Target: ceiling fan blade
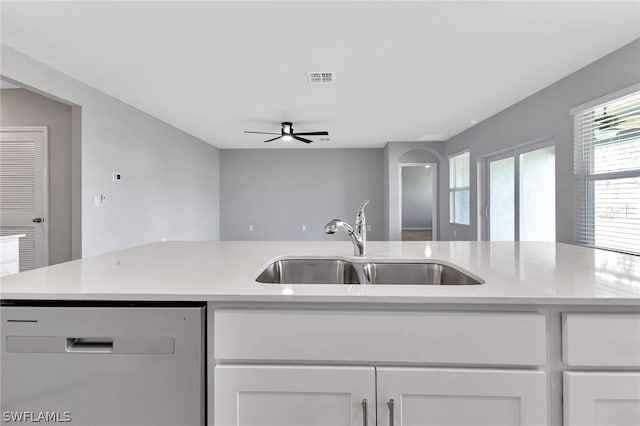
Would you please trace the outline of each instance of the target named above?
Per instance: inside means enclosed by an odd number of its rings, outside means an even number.
[[[313,142],[313,141],[308,139],[302,138],[296,135],[292,135],[293,138],[297,140],[301,141],[308,144]]]
[[[264,141],[264,143],[271,142],[276,140],[281,139],[281,136],[278,136],[278,137]]]
[[[622,130],[627,129],[633,129],[640,128],[640,114],[632,114],[620,120],[614,127],[618,128]]]
[[[244,131],[244,133],[259,134],[279,135],[281,135],[281,133],[263,132],[248,131]]]
[[[306,136],[316,135],[320,136],[322,135],[327,136],[330,134],[326,131],[318,131],[316,132],[310,132],[296,133],[293,134],[297,135],[304,135],[302,136],[308,135]]]

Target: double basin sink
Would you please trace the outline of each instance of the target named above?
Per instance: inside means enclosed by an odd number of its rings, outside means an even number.
[[[370,261],[366,260],[356,261],[337,259],[287,258],[273,261],[257,276],[256,281],[260,283],[281,284],[336,284],[355,285],[359,284],[390,285],[477,285],[485,283],[482,279],[449,264],[433,261]]]

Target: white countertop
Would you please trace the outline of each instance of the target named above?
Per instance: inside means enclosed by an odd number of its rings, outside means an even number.
[[[485,279],[485,284],[465,286],[355,285],[286,285],[257,283],[255,279],[259,271],[274,258],[285,256],[352,257],[353,250],[350,242],[173,242],[157,243],[26,272],[2,278],[0,282],[0,296],[4,299],[51,300],[148,301],[224,301],[374,303],[552,304],[640,306],[640,257],[563,244],[528,242],[369,242],[367,259],[381,259],[442,260],[453,263]]]

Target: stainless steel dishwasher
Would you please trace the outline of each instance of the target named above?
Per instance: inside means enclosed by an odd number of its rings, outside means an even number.
[[[204,307],[45,307],[1,306],[0,313],[2,342],[0,364],[0,386],[1,424],[27,424],[35,422],[59,422],[74,425],[137,426],[142,425],[201,426],[205,423],[204,406]]]

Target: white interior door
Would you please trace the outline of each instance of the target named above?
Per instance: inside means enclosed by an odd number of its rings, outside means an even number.
[[[26,237],[20,239],[20,270],[23,271],[48,265],[48,233],[47,126],[11,127],[0,127],[0,235],[26,234]]]

